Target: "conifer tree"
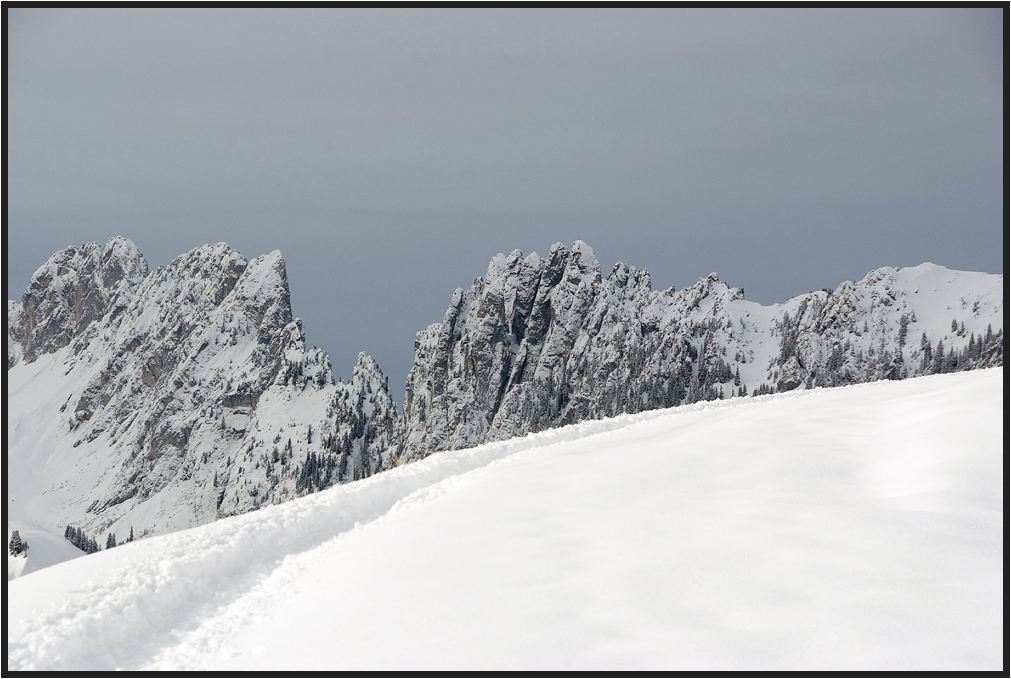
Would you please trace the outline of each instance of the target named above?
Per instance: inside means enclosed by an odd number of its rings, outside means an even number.
[[[931,355],[932,351],[930,343],[924,331],[921,337],[921,350],[922,354],[921,371],[926,374],[930,371],[931,363]]]
[[[908,324],[909,320],[908,315],[904,314],[900,318],[900,327],[898,337],[899,346],[902,347],[905,345],[907,337],[908,328]]]
[[[10,556],[17,556],[28,553],[28,544],[22,541],[18,530],[14,530],[8,545]]]
[[[943,340],[939,340],[937,347],[933,354],[932,373],[939,373],[946,372],[945,367],[946,367]]]

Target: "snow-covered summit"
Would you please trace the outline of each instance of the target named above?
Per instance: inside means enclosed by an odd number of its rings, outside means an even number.
[[[8,316],[8,336],[22,345],[21,353],[28,362],[43,354],[51,353],[65,346],[105,313],[106,309],[122,307],[148,273],[148,264],[132,241],[121,237],[113,238],[103,247],[94,242],[78,247],[71,246],[55,254],[34,273],[22,300],[23,319],[13,329]],[[13,357],[8,350],[8,365]]]
[[[21,305],[8,300],[8,437],[9,449],[8,508],[13,519],[48,528],[58,535],[71,525],[94,537],[155,534],[195,525],[299,495],[309,454],[327,434],[344,429],[350,446],[374,429],[372,402],[340,398],[359,387],[334,383],[329,357],[320,349],[307,349],[301,321],[293,317],[284,258],[278,250],[249,261],[225,243],[199,246],[152,272],[132,242],[115,237],[104,248],[94,243],[57,252],[34,276]],[[369,357],[358,360],[380,376],[371,401],[380,400],[387,383]],[[371,474],[375,465],[356,469],[359,476]]]

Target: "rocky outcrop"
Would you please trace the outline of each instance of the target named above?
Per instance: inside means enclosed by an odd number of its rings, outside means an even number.
[[[95,244],[60,251],[35,273],[21,305],[8,302],[8,374],[12,404],[27,386],[24,375],[52,384],[53,396],[27,413],[27,399],[13,405],[9,414],[20,421],[43,420],[41,431],[12,438],[13,454],[31,457],[49,473],[47,494],[61,499],[48,510],[52,524],[81,526],[90,533],[156,533],[197,524],[281,501],[346,479],[366,477],[382,466],[381,450],[388,448],[396,411],[385,380],[370,357],[361,356],[351,384],[334,383],[328,356],[320,349],[307,349],[301,321],[293,318],[284,259],[276,251],[249,261],[223,243],[196,248],[152,272],[132,242],[117,238],[102,248]],[[331,448],[339,455],[337,475],[307,485],[306,470]],[[97,466],[102,473],[81,478],[81,468]]]
[[[605,279],[591,248],[579,240],[570,249],[556,243],[545,258],[515,252],[493,258],[484,277],[455,292],[443,321],[417,334],[415,361],[408,379],[398,460],[410,461],[440,450],[461,448],[579,421],[705,400],[918,375],[1002,364],[1002,276],[950,271],[931,264],[901,270],[879,268],[857,283],[845,282],[834,291],[816,291],[767,308],[744,299],[743,289],[728,287],[714,273],[686,289],[653,291],[648,272],[618,262]],[[947,353],[941,361],[929,357],[939,342]]]
[[[80,247],[69,247],[53,255],[34,275],[22,298],[23,321],[14,334],[21,344],[24,361],[31,362],[42,354],[51,353],[69,344],[109,310],[124,308],[148,273],[147,263],[132,242],[123,238],[112,238],[104,248],[93,242]]]
[[[7,331],[7,370],[23,359],[25,342],[27,331],[27,318],[22,305],[12,300],[7,300],[7,313],[6,317]]]

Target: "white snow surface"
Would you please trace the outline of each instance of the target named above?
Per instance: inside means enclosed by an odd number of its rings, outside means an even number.
[[[45,528],[24,521],[7,520],[7,539],[9,540],[12,532],[18,529],[21,539],[29,545],[28,554],[17,557],[8,556],[8,580],[12,579],[61,562],[81,556],[85,553],[73,545],[62,536],[58,536]]]
[[[68,561],[8,582],[8,670],[270,670],[274,669],[591,670],[1000,670],[1003,657],[1003,368],[714,402],[592,421],[464,450],[441,452],[413,464],[286,503]]]

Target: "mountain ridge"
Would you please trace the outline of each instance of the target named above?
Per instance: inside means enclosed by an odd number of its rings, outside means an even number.
[[[249,261],[225,244],[206,245],[179,256],[168,265],[149,272],[141,254],[126,239],[113,239],[104,250],[93,244],[57,252],[35,275],[22,300],[23,315],[8,315],[9,442],[17,479],[8,487],[23,511],[44,525],[82,527],[89,535],[115,533],[122,539],[132,529],[140,536],[187,527],[297,496],[298,472],[313,441],[341,435],[349,455],[364,431],[349,432],[349,424],[362,421],[365,399],[358,397],[376,364],[360,361],[358,384],[335,383],[325,351],[307,348],[301,320],[292,317],[285,262],[278,250]],[[132,255],[133,271],[146,273],[106,293],[101,252],[126,251]],[[352,462],[348,478],[364,473]]]
[[[966,357],[961,367],[984,367],[1002,362],[1002,338],[992,333],[981,350],[976,340],[995,322],[1002,333],[1002,276],[955,271],[929,264],[903,269],[879,268],[856,282],[844,281],[833,291],[812,292],[769,307],[745,300],[743,289],[730,287],[714,273],[681,290],[652,290],[648,272],[619,262],[605,279],[591,248],[579,240],[571,251],[556,243],[546,258],[514,252],[491,259],[487,273],[467,290],[457,289],[442,323],[431,325],[417,335],[415,363],[408,378],[402,455],[409,459],[438,450],[468,446],[584,419],[739,395],[912,376],[959,368],[958,364],[922,365],[932,350],[916,345],[916,338],[933,346],[947,340],[947,348],[966,352],[971,338],[973,358]],[[944,296],[944,307],[952,316],[942,319],[917,299],[920,284],[962,289],[957,306]],[[962,325],[947,335],[944,325],[962,315]],[[965,295],[975,307],[966,313]]]
[[[618,261],[606,277],[587,243],[554,244],[546,257],[516,251],[492,257],[485,275],[453,293],[443,319],[418,333],[402,411],[390,395],[388,379],[369,355],[360,353],[349,382],[336,382],[327,352],[306,346],[302,322],[292,314],[285,262],[279,250],[249,260],[223,243],[201,246],[152,271],[132,241],[115,237],[103,247],[93,243],[60,251],[37,270],[20,303],[7,300],[10,494],[21,518],[59,530],[72,525],[94,536],[161,533],[244,512],[375,474],[442,450],[465,448],[575,422],[723,398],[1003,365],[1003,275],[953,271],[931,263],[905,268],[882,267],[855,281],[767,306],[746,300],[743,292],[712,274],[683,289],[653,290],[649,272]]]

